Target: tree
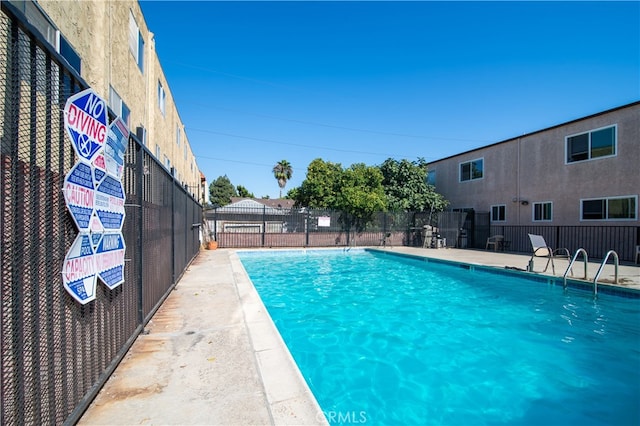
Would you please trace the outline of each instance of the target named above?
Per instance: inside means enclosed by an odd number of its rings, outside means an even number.
[[[248,198],[255,198],[255,196],[253,193],[249,192],[247,188],[241,185],[237,185],[236,188],[237,192],[239,197]]]
[[[446,207],[448,203],[441,194],[438,194],[433,186],[427,183],[427,162],[422,158],[411,162],[405,159],[400,161],[390,158],[380,165],[380,169],[383,176],[383,184],[387,200],[387,205],[391,211],[441,211]]]
[[[341,178],[343,171],[342,166],[338,163],[326,162],[319,158],[313,160],[308,167],[306,177],[299,188],[290,191],[292,197],[295,201],[297,206],[301,207],[318,208],[335,208],[337,204],[337,199],[340,189]]]
[[[282,160],[276,164],[273,169],[273,174],[277,181],[280,188],[280,198],[282,198],[282,190],[285,188],[287,181],[291,179],[293,171],[291,164],[286,160]]]
[[[356,163],[342,173],[341,185],[341,189],[337,198],[337,204],[335,207],[343,212],[342,220],[347,231],[354,230],[361,233],[372,220],[375,213],[386,209],[386,199],[384,189],[382,185],[383,175],[378,167],[368,166],[362,163]]]
[[[209,189],[210,193],[210,198],[211,204],[215,207],[223,206],[231,203],[231,197],[235,197],[238,196],[235,187],[231,183],[228,177],[225,175],[219,177],[214,181],[210,185]]]
[[[358,232],[362,231],[371,220],[374,213],[385,209],[386,205],[384,190],[382,183],[383,176],[378,168],[365,165],[361,163],[352,165],[347,169],[343,169],[339,163],[326,162],[321,159],[315,159],[309,165],[306,178],[300,187],[290,191],[291,196],[296,202],[296,206],[303,206],[313,208],[322,208],[340,210],[342,214],[340,219],[348,232],[354,229]]]

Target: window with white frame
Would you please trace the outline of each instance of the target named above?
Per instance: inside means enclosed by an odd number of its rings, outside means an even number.
[[[595,199],[585,199],[581,200],[581,220],[636,220],[638,216],[637,205],[637,196],[627,196],[623,197],[611,197]]]
[[[494,205],[492,206],[491,207],[491,221],[494,222],[504,222],[506,217],[506,205]]]
[[[115,115],[120,117],[127,125],[129,128],[130,110],[126,104],[111,85],[109,88],[109,107],[111,108]]]
[[[552,202],[537,202],[533,204],[533,221],[535,222],[544,221],[548,221],[546,222],[552,221]]]
[[[166,94],[161,82],[159,80],[158,83],[158,88],[157,92],[158,100],[158,105],[163,116],[165,116],[165,112]]]
[[[144,39],[143,39],[138,26],[132,12],[130,10],[129,31],[129,47],[132,54],[141,72],[144,72]]]
[[[161,152],[160,146],[157,143],[156,146],[156,157],[159,161],[160,160]]]
[[[483,158],[461,163],[460,162],[459,169],[459,178],[460,182],[469,181],[483,178]]]
[[[181,132],[179,124],[177,124],[176,127],[176,142],[177,146],[180,146],[181,140]]]
[[[614,125],[579,134],[571,135],[566,137],[566,162],[571,163],[589,160],[596,158],[615,156],[617,151],[617,126]]]

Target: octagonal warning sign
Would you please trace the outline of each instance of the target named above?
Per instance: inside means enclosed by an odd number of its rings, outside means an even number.
[[[121,231],[125,215],[125,198],[124,189],[121,181],[109,175],[106,174],[96,189],[95,210],[98,217],[105,231]]]
[[[63,191],[64,199],[76,225],[81,232],[85,231],[89,231],[91,221],[94,210],[95,192],[91,167],[84,163],[78,162],[72,168],[66,176],[64,182]]]
[[[64,121],[67,132],[71,139],[73,147],[77,155],[84,161],[90,163],[100,154],[106,140],[107,132],[107,109],[106,102],[96,94],[93,89],[89,88],[70,97],[65,104],[64,115]]]
[[[114,233],[104,233],[95,251],[95,258],[98,278],[110,289],[114,289],[124,282],[125,250],[126,249],[123,236],[120,232]]]
[[[90,236],[84,232],[77,235],[73,244],[65,257],[62,269],[63,286],[72,297],[83,305],[95,299],[97,278],[95,261]]]

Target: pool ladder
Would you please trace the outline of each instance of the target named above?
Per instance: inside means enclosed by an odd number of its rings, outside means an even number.
[[[597,281],[600,276],[602,271],[608,260],[612,254],[614,258],[615,273],[614,278],[614,283],[617,284],[618,283],[618,279],[619,259],[617,253],[613,250],[609,250],[604,259],[600,265],[598,270],[595,276],[593,281],[594,289],[594,296],[597,296]],[[579,248],[576,252],[563,276],[563,286],[565,290],[567,286],[567,274],[571,269],[574,263],[577,259],[580,253],[584,254],[583,255],[584,265],[584,280],[588,280],[587,279],[588,254],[584,248]]]

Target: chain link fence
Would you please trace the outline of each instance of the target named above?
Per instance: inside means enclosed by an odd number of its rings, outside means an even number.
[[[96,299],[85,305],[78,304],[63,288],[61,271],[64,258],[78,232],[66,207],[62,191],[65,175],[77,161],[65,130],[63,110],[68,97],[88,86],[48,44],[14,13],[12,6],[3,1],[0,19],[0,188],[2,250],[0,254],[1,388],[0,425],[75,424],[200,248],[199,225],[202,220],[202,207],[147,150],[134,136],[130,138],[125,160],[124,186],[126,195],[126,217],[122,231],[126,244],[124,284],[112,290],[98,282]]]

